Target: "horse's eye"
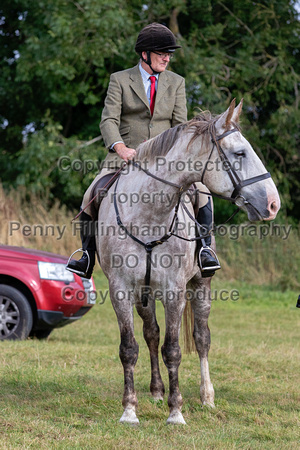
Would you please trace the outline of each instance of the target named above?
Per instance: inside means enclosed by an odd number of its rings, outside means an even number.
[[[240,151],[235,152],[235,156],[238,157],[245,157],[246,155],[245,151],[242,150]]]

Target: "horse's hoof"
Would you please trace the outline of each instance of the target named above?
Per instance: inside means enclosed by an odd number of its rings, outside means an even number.
[[[152,395],[152,400],[153,398],[154,402],[162,402],[164,399],[162,394],[158,393]]]
[[[136,415],[134,410],[132,408],[128,409],[125,409],[123,414],[119,421],[121,423],[125,423],[133,425],[135,425],[139,424],[139,420]]]
[[[167,422],[168,426],[170,424],[176,425],[183,424],[181,425],[186,425],[186,423],[181,412],[179,411],[175,411],[171,413],[166,422]]]
[[[215,406],[214,402],[212,402],[206,401],[202,403],[204,407],[205,406],[211,408],[215,408]]]
[[[206,407],[214,408],[215,407],[214,402],[214,392],[213,385],[211,384],[207,386],[207,385],[200,386],[200,398],[203,406],[208,406]]]

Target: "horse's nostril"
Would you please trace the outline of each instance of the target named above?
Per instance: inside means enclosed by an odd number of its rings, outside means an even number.
[[[276,203],[274,202],[272,202],[270,206],[270,208],[272,211],[276,210]]]
[[[274,201],[270,202],[269,206],[269,210],[271,214],[276,214],[278,212],[279,208],[279,206],[275,199]]]

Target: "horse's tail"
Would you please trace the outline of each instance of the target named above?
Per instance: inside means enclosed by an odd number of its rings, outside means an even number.
[[[186,304],[183,315],[183,333],[184,347],[184,351],[185,353],[189,353],[196,352],[196,348],[193,335],[194,325],[194,316],[190,301],[187,301]]]

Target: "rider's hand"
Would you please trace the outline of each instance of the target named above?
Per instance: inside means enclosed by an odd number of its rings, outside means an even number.
[[[123,143],[118,143],[114,145],[114,149],[119,156],[125,161],[127,162],[130,160],[134,159],[134,158],[136,155],[136,150],[128,147]]]

